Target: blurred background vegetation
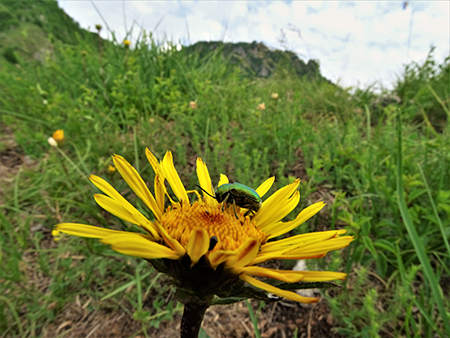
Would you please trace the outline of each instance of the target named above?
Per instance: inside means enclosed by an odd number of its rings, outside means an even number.
[[[107,178],[120,192],[151,218],[117,173],[108,172],[112,153],[121,154],[137,168],[146,182],[153,182],[153,173],[143,153],[147,146],[160,159],[168,149],[174,152],[177,170],[188,189],[196,188],[195,161],[198,155],[207,163],[215,185],[220,173],[254,188],[270,176],[276,175],[273,191],[300,177],[302,200],[291,218],[307,205],[324,199],[328,207],[294,233],[345,228],[357,238],[346,251],[330,253],[326,258],[309,262],[309,267],[349,272],[349,278],[342,290],[323,293],[332,317],[332,333],[337,337],[447,337],[450,299],[450,149],[449,135],[450,99],[450,58],[439,64],[433,59],[433,48],[425,62],[408,64],[397,78],[393,90],[377,93],[370,88],[342,88],[321,76],[318,62],[303,62],[290,52],[272,51],[261,44],[200,43],[183,48],[169,41],[157,41],[146,31],[128,48],[120,41],[106,41],[82,29],[53,2],[0,2],[0,84],[1,88],[0,195],[0,337],[61,335],[64,315],[76,301],[94,313],[125,312],[138,324],[137,334],[158,336],[158,326],[171,322],[181,309],[171,297],[170,285],[144,262],[119,255],[98,242],[69,237],[55,244],[49,233],[58,222],[76,222],[120,229],[126,224],[100,210],[91,196],[96,190],[85,178],[92,173]],[[46,142],[56,129],[64,129],[67,141],[60,147],[70,161]]]

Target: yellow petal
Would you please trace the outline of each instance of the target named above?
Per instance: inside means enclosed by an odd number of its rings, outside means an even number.
[[[164,210],[165,198],[166,192],[166,188],[164,184],[164,180],[158,173],[155,177],[155,198],[160,210]]]
[[[224,184],[228,184],[229,182],[228,177],[226,175],[222,174],[220,174],[220,178],[219,180],[218,187],[222,186]]]
[[[346,273],[337,272],[321,271],[298,271],[303,275],[304,279],[301,281],[308,282],[319,282],[326,281],[339,280],[343,280],[347,277]]]
[[[175,260],[181,258],[178,254],[169,248],[154,242],[136,233],[126,233],[122,232],[122,234],[114,234],[101,239],[102,243],[110,245],[112,249],[126,255],[148,259],[156,259],[165,258]]]
[[[276,279],[290,283],[301,282],[299,281],[308,282],[317,282],[337,280],[342,280],[346,278],[347,274],[338,272],[318,271],[304,271],[282,270],[272,269],[254,266],[241,268],[244,273],[252,276],[256,276],[269,278]]]
[[[319,258],[323,257],[330,251],[341,249],[349,245],[350,242],[354,240],[353,236],[344,236],[342,237],[332,238],[328,240],[315,242],[309,244],[304,246],[303,245],[291,250],[286,248],[282,250],[266,253],[261,252],[250,264],[253,265],[261,263],[267,260],[276,259],[308,259]]]
[[[110,213],[120,218],[125,221],[129,222],[133,224],[140,225],[140,222],[135,219],[125,208],[123,208],[121,204],[113,199],[105,195],[99,194],[94,194],[94,198],[97,203],[104,209]]]
[[[291,198],[286,201],[283,205],[280,205],[272,210],[271,213],[267,213],[265,218],[263,218],[257,223],[259,228],[265,230],[263,231],[267,233],[265,229],[272,224],[282,219],[292,211],[298,205],[300,198],[300,193],[297,191],[295,191]]]
[[[216,250],[209,253],[208,256],[211,266],[215,269],[217,266],[226,261],[232,256],[233,256],[237,255],[235,251],[227,250],[229,251],[221,250]]]
[[[278,251],[285,252],[287,248],[287,250],[294,249],[297,247],[308,244],[312,242],[319,242],[333,238],[339,235],[347,232],[347,230],[341,229],[343,230],[324,231],[297,235],[283,239],[275,241],[265,243],[262,247],[261,253],[264,254],[271,252]]]
[[[156,229],[150,221],[148,220],[138,211],[133,215],[119,203],[113,199],[105,195],[99,194],[94,194],[94,198],[99,205],[104,209],[114,215],[124,220],[133,224],[141,226],[144,229],[151,234],[154,238],[158,239],[160,238],[158,234]]]
[[[271,177],[261,184],[256,190],[256,191],[260,197],[263,197],[269,190],[272,186],[275,180],[275,176]]]
[[[282,259],[299,260],[312,259],[316,259],[324,257],[327,253],[313,254],[301,254],[293,255],[283,254],[279,254],[273,253],[275,254],[264,254],[266,255],[261,254],[257,256],[254,260],[249,263],[249,265],[256,265],[264,262],[269,260]]]
[[[185,188],[182,183],[180,178],[174,166],[172,153],[169,150],[164,157],[161,165],[164,172],[165,177],[169,183],[174,193],[180,201],[189,201],[187,193]]]
[[[231,256],[227,261],[225,265],[235,268],[243,267],[249,263],[255,258],[258,253],[259,249],[259,240],[252,238],[248,238],[236,251],[236,255]]]
[[[315,254],[324,253],[335,250],[341,249],[349,245],[353,240],[353,236],[344,236],[342,237],[332,238],[328,240],[319,242],[314,242],[304,246],[301,246],[293,250],[284,253],[284,255],[307,254]]]
[[[138,173],[135,168],[130,165],[123,157],[118,155],[114,155],[113,160],[116,167],[122,176],[130,187],[142,201],[146,204],[149,209],[151,209],[157,219],[161,219],[161,217],[164,211],[160,209],[155,199],[149,190],[147,186]]]
[[[305,297],[301,296],[294,292],[290,291],[283,290],[268,284],[260,281],[254,278],[249,276],[244,273],[238,277],[248,283],[254,286],[267,291],[273,294],[295,301],[302,303],[313,303],[317,302],[320,298],[313,298]]]
[[[89,178],[95,186],[117,202],[130,213],[133,217],[137,218],[139,222],[142,222],[142,224],[146,224],[145,221],[141,219],[141,217],[145,219],[148,223],[149,221],[133,206],[121,195],[108,183],[103,179],[92,174]]]
[[[163,239],[166,245],[168,246],[180,256],[182,256],[186,253],[186,249],[175,239],[171,237],[158,221],[157,220],[154,224],[158,231],[158,232]]]
[[[74,223],[63,223],[56,225],[55,230],[57,230],[67,234],[81,237],[90,238],[103,238],[110,235],[115,234],[123,234],[126,232],[122,231],[112,230],[89,225]]]
[[[164,181],[163,172],[159,163],[155,156],[152,154],[148,148],[146,148],[146,156],[154,171],[156,175],[160,175],[163,179]]]
[[[197,227],[191,233],[188,241],[187,248],[187,253],[191,260],[191,267],[198,262],[201,257],[207,253],[209,246],[209,236],[207,231],[203,228]]]
[[[262,231],[263,229],[265,233],[269,233],[264,228],[271,224],[266,221],[274,218],[272,218],[273,211],[283,207],[286,203],[288,199],[292,197],[293,194],[296,190],[300,182],[299,178],[292,183],[280,189],[273,194],[263,202],[261,208],[258,212],[253,219]],[[265,224],[261,228],[260,224]]]
[[[318,202],[302,210],[298,216],[293,221],[285,222],[280,222],[267,226],[263,231],[270,234],[270,238],[277,237],[292,230],[309,219],[321,210],[326,204],[322,202]]]
[[[246,267],[242,268],[243,272],[248,275],[275,279],[283,281],[289,283],[293,283],[298,282],[303,280],[303,276],[299,273],[291,273],[294,271],[288,270],[284,270],[270,269],[254,266]]]
[[[207,193],[203,192],[204,199],[205,199],[207,204],[211,206],[213,206],[217,204],[217,200],[210,196],[214,196],[215,194],[213,190],[211,180],[208,169],[206,165],[202,160],[201,158],[197,158],[197,174],[199,182],[201,188],[205,190]]]

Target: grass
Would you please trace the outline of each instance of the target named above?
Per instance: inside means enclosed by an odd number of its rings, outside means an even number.
[[[55,244],[50,231],[58,222],[77,222],[119,229],[127,225],[97,207],[91,195],[97,191],[85,178],[92,173],[105,177],[126,197],[151,217],[117,173],[108,173],[112,153],[121,154],[136,167],[147,182],[154,180],[143,152],[147,146],[161,158],[166,150],[172,150],[183,182],[192,190],[196,184],[194,165],[197,155],[206,160],[215,185],[221,173],[254,188],[269,176],[276,175],[275,189],[300,176],[302,198],[298,210],[323,198],[328,204],[324,212],[295,231],[299,232],[345,228],[358,237],[346,252],[330,253],[326,258],[311,262],[311,266],[350,273],[346,288],[340,292],[325,292],[334,316],[339,324],[334,330],[346,337],[444,337],[449,334],[450,224],[449,59],[437,65],[431,54],[423,64],[410,64],[399,77],[394,90],[386,95],[397,95],[402,101],[384,105],[375,103],[381,97],[366,89],[345,89],[324,81],[299,78],[281,67],[268,79],[252,78],[218,53],[209,54],[204,57],[181,50],[169,43],[160,44],[144,33],[130,50],[117,41],[101,46],[82,39],[71,45],[54,40],[43,60],[26,59],[20,52],[13,55],[18,65],[1,59],[1,108],[2,133],[16,139],[14,147],[3,138],[0,150],[5,161],[11,152],[28,158],[31,165],[17,170],[12,167],[3,175],[0,202],[0,282],[0,336],[46,336],[54,323],[61,323],[61,315],[74,300],[94,311],[127,311],[141,324],[140,333],[147,335],[181,311],[165,278],[149,268],[146,262],[120,255],[94,241],[67,237]],[[59,153],[45,141],[57,129],[64,129],[67,138]],[[195,101],[199,108],[191,109],[189,101]],[[255,109],[264,101],[266,110]],[[276,91],[278,99],[270,98]]]

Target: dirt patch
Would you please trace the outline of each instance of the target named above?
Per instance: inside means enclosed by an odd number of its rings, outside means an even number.
[[[24,154],[23,150],[15,143],[14,135],[11,129],[0,122],[0,187],[6,187],[12,184],[19,170],[25,167],[29,168],[37,165],[37,162]],[[0,199],[0,205],[4,202]],[[3,195],[3,190],[1,195]]]
[[[121,337],[145,337],[142,328],[142,324],[133,318],[133,309],[129,304],[128,306],[122,305],[127,311],[111,309],[102,309],[94,311],[87,309],[91,300],[80,301],[78,298],[77,302],[68,304],[65,307],[56,318],[55,322],[45,329],[43,333],[43,338],[59,337],[85,337],[98,338]],[[181,320],[181,315],[172,322],[162,322],[159,328],[151,328],[146,330],[149,337],[175,337],[179,336],[179,323]]]
[[[331,330],[335,324],[331,315],[330,310],[325,300],[313,305],[302,305],[292,302],[283,300],[278,302],[267,304],[258,315],[258,328],[263,338],[280,338],[293,337],[297,329],[297,337],[301,338],[306,337],[327,337],[336,338],[341,336],[336,334]],[[247,305],[243,302],[232,305],[211,307],[206,313],[203,327],[207,334],[212,338],[224,338],[255,337],[253,326],[250,319]],[[259,302],[252,302],[253,311],[256,313]]]
[[[294,163],[288,167],[288,172],[287,170],[288,175],[296,178],[300,178],[302,180],[308,180],[308,177],[305,165],[305,161],[303,152],[301,148],[298,148],[295,152],[295,157],[296,159]]]
[[[94,311],[87,309],[91,300],[78,300],[74,303],[67,304],[57,317],[54,322],[43,330],[43,337],[47,338],[60,336],[69,337],[90,337],[95,338],[118,337],[144,337],[141,323],[133,318],[132,314],[134,310],[131,305],[121,305],[129,311],[106,309],[102,309]],[[297,337],[302,338],[310,337],[315,338],[325,337],[340,338],[341,336],[333,332],[332,328],[336,325],[326,301],[324,300],[316,304],[304,306],[290,301],[281,301],[268,304],[257,313],[259,302],[251,302],[254,311],[258,317],[258,328],[263,338],[280,338],[293,337],[297,329]],[[248,338],[255,337],[247,306],[244,302],[231,305],[211,307],[206,313],[202,327],[211,338]],[[159,328],[147,328],[148,337],[159,337],[164,338],[179,337],[179,330],[181,319],[181,314],[177,314],[172,321],[162,322]]]

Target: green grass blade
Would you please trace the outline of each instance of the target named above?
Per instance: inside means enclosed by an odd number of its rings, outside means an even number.
[[[442,238],[447,249],[449,255],[450,257],[450,248],[444,227],[440,218],[435,204],[427,181],[422,168],[421,168],[420,164],[417,164],[420,172],[427,191],[430,201],[431,205],[440,229],[442,236]]]
[[[101,301],[103,301],[119,293],[124,291],[131,286],[135,285],[138,281],[139,278],[139,282],[140,281],[148,277],[151,273],[150,272],[146,273],[137,277],[129,282],[119,287],[112,292],[108,294],[101,298]]]
[[[252,322],[256,338],[261,338],[261,336],[258,327],[258,321],[253,310],[249,301],[247,300],[246,299],[246,304],[248,308],[250,317]]]
[[[399,111],[398,118],[398,124],[397,165],[397,183],[398,205],[405,226],[422,267],[425,276],[429,283],[435,303],[436,303],[444,325],[445,330],[450,336],[450,320],[448,317],[444,307],[442,290],[439,285],[430,263],[427,253],[412,221],[409,213],[407,207],[404,195],[402,177],[403,172],[402,167],[402,139],[401,116]]]

